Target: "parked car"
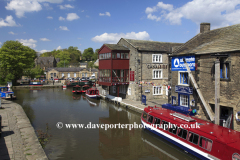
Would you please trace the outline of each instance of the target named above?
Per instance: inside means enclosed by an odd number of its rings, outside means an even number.
[[[77,77],[76,80],[81,80],[80,77]]]
[[[86,81],[86,79],[87,78],[83,77],[82,76],[81,81]]]
[[[86,80],[89,81],[89,77],[87,77]]]

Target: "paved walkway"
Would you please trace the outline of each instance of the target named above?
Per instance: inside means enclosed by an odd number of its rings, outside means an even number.
[[[34,130],[30,123],[30,122],[21,106],[17,104],[12,102],[13,101],[2,100],[2,107],[5,109],[0,109],[0,114],[2,117],[2,134],[0,138],[0,160],[27,160],[25,159],[34,160],[43,160],[47,159],[47,158],[38,140]]]

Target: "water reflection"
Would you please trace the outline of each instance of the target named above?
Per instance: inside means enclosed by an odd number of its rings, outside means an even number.
[[[192,159],[183,152],[162,141],[156,136],[141,129],[131,129],[125,128],[109,129],[107,130],[99,128],[91,129],[81,128],[65,128],[59,129],[56,127],[56,123],[61,122],[64,124],[83,124],[86,126],[90,124],[128,124],[141,123],[139,114],[127,110],[103,100],[87,99],[85,94],[76,95],[71,93],[72,89],[70,88],[63,90],[59,88],[55,88],[53,89],[45,89],[36,91],[32,91],[24,89],[14,91],[18,98],[16,102],[23,106],[35,129],[40,129],[44,130],[47,122],[49,125],[50,129],[49,133],[52,135],[52,139],[44,150],[49,158],[50,159]]]

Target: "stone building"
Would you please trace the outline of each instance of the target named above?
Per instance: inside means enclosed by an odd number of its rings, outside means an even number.
[[[128,65],[129,67],[123,70],[129,70],[128,74],[129,78],[129,82],[125,82],[126,87],[121,87],[124,88],[121,93],[125,95],[120,95],[121,97],[133,100],[141,101],[142,94],[146,96],[147,100],[153,99],[164,98],[168,99],[168,92],[167,88],[168,82],[168,56],[172,51],[174,47],[182,45],[182,43],[158,42],[155,41],[137,40],[121,38],[117,44],[111,50],[115,52],[105,51],[111,53],[110,56],[113,56],[113,53],[119,53],[119,56],[123,55],[120,53],[128,53],[128,64],[121,64],[123,61],[121,57],[119,59],[119,61],[114,62],[115,65],[124,66]],[[113,89],[109,89],[105,88],[105,93],[109,93],[110,95],[114,95],[111,90],[115,91],[114,86]],[[104,69],[100,67],[103,65],[101,58],[99,58],[99,70]],[[101,48],[98,53],[101,54]],[[105,65],[108,63],[106,62],[103,64]],[[118,85],[122,86],[120,83]],[[118,88],[115,89],[118,90]]]
[[[40,66],[44,71],[48,69],[48,68],[52,68],[57,66],[57,64],[60,60],[59,58],[49,57],[37,57],[35,60],[35,66]]]
[[[129,55],[130,58],[129,61],[130,79],[127,98],[130,99],[140,101],[142,95],[145,95],[147,100],[154,99],[165,98],[167,99],[168,92],[167,88],[168,84],[168,54],[171,54],[173,47],[182,45],[182,43],[159,42],[153,41],[141,40],[137,40],[121,38],[117,44],[125,47],[130,50]]]
[[[71,78],[75,78],[80,77],[80,78],[84,77],[88,77],[93,76],[97,77],[98,73],[98,70],[97,69],[93,69],[81,68],[79,67],[75,68],[71,67],[73,68],[48,68],[47,72],[46,73],[46,79],[55,78],[61,78],[65,79],[71,77]]]
[[[172,67],[169,74],[170,76],[169,80],[171,87],[171,95],[169,95],[169,102],[186,107],[197,109],[200,118],[209,119],[209,116],[201,102],[199,97],[195,89],[189,79],[189,76],[185,69],[181,70],[182,60],[184,58],[191,63],[190,68],[192,68],[192,73],[204,98],[207,103],[212,114],[214,115],[215,109],[215,62],[218,57],[220,64],[220,124],[222,124],[225,119],[232,118],[231,128],[240,131],[240,122],[235,118],[239,117],[236,113],[240,111],[239,99],[240,93],[240,62],[240,24],[222,28],[210,30],[210,23],[201,23],[200,28],[200,33],[198,34],[176,50],[172,55],[170,59]]]

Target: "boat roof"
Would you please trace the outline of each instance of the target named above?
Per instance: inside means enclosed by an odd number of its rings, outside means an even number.
[[[76,87],[81,87],[79,85],[75,85],[77,86],[73,86]]]
[[[0,89],[3,88],[9,88],[7,87],[0,87]]]
[[[144,111],[155,117],[159,118],[167,121],[171,123],[175,124],[179,126],[182,124],[188,124],[189,127],[192,124],[198,124],[200,128],[188,128],[187,130],[200,135],[201,136],[214,140],[214,139],[218,139],[220,141],[224,143],[230,144],[231,143],[240,143],[240,132],[224,127],[215,124],[204,120],[179,113],[176,112],[171,110],[160,107],[149,107],[151,106],[144,108]],[[240,146],[236,148],[240,149]]]
[[[87,89],[89,90],[99,90],[95,87],[91,88]]]
[[[85,85],[82,87],[89,87],[89,85]]]

